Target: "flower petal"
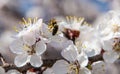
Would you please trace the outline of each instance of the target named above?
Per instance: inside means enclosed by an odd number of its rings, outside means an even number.
[[[52,37],[52,33],[48,30],[48,26],[47,25],[43,23],[42,26],[41,31],[43,36],[47,38]]]
[[[89,69],[85,68],[81,68],[79,74],[91,74],[91,71]]]
[[[40,27],[39,28],[42,26],[43,19],[40,19],[34,24]]]
[[[68,47],[61,52],[61,55],[66,59],[71,62],[75,61],[78,55],[78,53],[77,48],[73,45],[69,45]]]
[[[109,52],[105,52],[103,55],[103,58],[105,62],[110,63],[114,63],[119,57],[118,53],[117,53],[114,51],[107,51]]]
[[[22,74],[16,70],[12,69],[14,70],[10,70],[5,74]]]
[[[84,41],[82,45],[82,50],[86,53],[88,57],[90,57],[100,54],[101,50],[100,44],[96,41],[93,42],[89,41]]]
[[[36,74],[36,72],[32,72],[28,70],[27,70],[26,74]]]
[[[10,44],[10,49],[13,53],[20,54],[24,53],[25,52],[23,47],[23,43],[22,39],[18,39],[14,41],[13,41],[11,45]]]
[[[46,45],[43,41],[39,41],[36,45],[35,50],[36,50],[36,54],[39,55],[40,55],[46,51]]]
[[[28,55],[26,54],[21,54],[23,55],[19,55],[15,57],[14,63],[17,67],[21,67],[25,65],[28,61],[29,59],[28,60]]]
[[[82,51],[81,54],[77,56],[77,59],[80,65],[80,67],[83,67],[87,66],[88,63],[88,59],[87,55],[85,55]]]
[[[110,40],[104,40],[103,43],[103,49],[108,51],[113,49],[113,40],[109,39]]]
[[[52,69],[51,68],[47,68],[43,73],[44,74],[54,74]]]
[[[1,74],[5,74],[5,72],[4,68],[0,67],[0,72]]]
[[[35,55],[32,55],[30,60],[30,64],[35,67],[40,67],[43,63],[40,56],[38,56],[34,54]]]
[[[24,43],[30,46],[34,44],[36,41],[36,37],[34,32],[32,31],[28,32],[27,31],[25,35],[24,33],[23,39]]]
[[[55,74],[67,74],[69,68],[69,64],[65,61],[63,60],[59,60],[52,66],[53,72]]]
[[[98,62],[94,62],[91,66],[92,66],[92,74],[106,74],[106,66],[104,62],[102,61],[96,61]]]

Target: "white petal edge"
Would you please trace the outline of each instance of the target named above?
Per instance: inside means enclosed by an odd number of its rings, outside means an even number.
[[[88,58],[87,55],[82,52],[77,56],[77,59],[80,65],[80,67],[84,67],[87,66],[88,62]]]
[[[0,68],[0,72],[1,74],[5,74],[5,69],[1,67]]]
[[[30,72],[29,70],[25,73],[28,74],[37,74],[34,72]]]
[[[43,41],[39,41],[36,45],[35,50],[36,50],[36,54],[39,55],[43,54],[46,50],[46,45]]]
[[[113,63],[119,58],[119,54],[114,51],[108,51],[104,53],[103,56],[104,61],[108,63]]]
[[[113,48],[113,40],[109,39],[111,40],[104,40],[103,43],[103,49],[107,51],[114,49]]]
[[[39,19],[35,24],[41,27],[42,25],[43,19]]]
[[[55,61],[57,62],[52,66],[53,72],[55,74],[67,74],[67,73],[69,69],[69,64],[64,60],[57,60],[59,61]]]
[[[91,66],[92,66],[92,74],[106,74],[106,66],[105,62],[101,61],[96,61],[98,62],[94,62]]]
[[[90,70],[88,68],[84,67],[85,68],[81,68],[79,74],[92,74]]]
[[[40,67],[43,63],[42,58],[41,60],[41,56],[38,56],[34,54],[34,55],[31,56],[30,63],[33,67]]]
[[[9,47],[12,52],[16,54],[21,54],[25,52],[23,47],[23,43],[22,39],[18,39],[14,41],[10,44],[10,46]]]
[[[28,57],[30,57],[26,54],[21,54],[23,55],[19,55],[15,57],[14,63],[17,67],[21,67],[25,65],[29,60]]]
[[[43,22],[41,29],[42,35],[47,38],[52,37],[52,33],[48,30],[48,26],[44,23]]]
[[[54,74],[52,68],[48,68],[42,73],[45,74]]]
[[[22,74],[18,71],[13,69],[14,70],[10,70],[5,74]]]
[[[67,60],[71,62],[73,62],[77,59],[78,53],[77,48],[73,45],[69,45],[66,49],[62,50],[61,55]]]
[[[96,55],[100,54],[101,50],[100,44],[96,41],[93,42],[89,41],[85,41],[83,44],[82,49],[88,57],[92,57]]]

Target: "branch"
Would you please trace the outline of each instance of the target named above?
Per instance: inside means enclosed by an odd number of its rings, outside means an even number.
[[[2,63],[2,67],[6,70],[4,71],[7,71],[11,69],[15,69],[21,72],[21,73],[25,74],[27,70],[33,69],[36,71],[34,72],[39,71],[39,73],[43,72],[46,68],[46,67],[50,67],[58,60],[60,59],[52,59],[54,60],[50,59],[46,59],[46,61],[44,58],[42,67],[35,68],[28,63],[24,66],[22,67],[18,67],[13,64],[10,64],[6,63],[5,59],[4,58],[0,52],[0,59]],[[92,56],[94,57],[89,57],[89,60],[91,63],[96,61],[103,60],[101,53],[100,55]]]
[[[2,66],[6,66],[9,65],[3,57],[1,53],[0,54],[0,59],[2,63],[1,67]]]
[[[43,63],[42,67],[40,67],[36,68],[32,66],[28,63],[28,64],[22,67],[16,67],[15,65],[11,64],[3,66],[3,68],[7,71],[11,69],[15,69],[23,73],[27,73],[25,72],[30,69],[34,69],[35,71],[39,71],[40,73],[44,71],[46,68],[46,67],[50,67],[55,63],[57,59],[53,60],[43,60],[44,63]]]
[[[92,63],[98,61],[103,60],[102,54],[97,55],[92,57],[89,57],[89,61]]]

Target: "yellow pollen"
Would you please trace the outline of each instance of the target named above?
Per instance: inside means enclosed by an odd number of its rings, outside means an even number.
[[[76,21],[76,22],[80,22],[84,21],[84,18],[82,17],[78,18],[74,16],[66,16],[66,18],[67,22]]]
[[[30,47],[26,45],[24,45],[23,48],[25,51],[31,51]]]
[[[87,48],[86,45],[81,46],[84,48]]]
[[[80,17],[81,18],[78,18],[79,23],[80,21],[84,21],[84,18]]]
[[[24,25],[27,25],[28,24],[26,20],[23,18],[22,18]]]
[[[19,32],[19,31],[15,25],[14,28],[13,26],[14,31]]]
[[[66,20],[69,21],[69,16],[66,16]]]
[[[120,53],[120,39],[119,38],[115,38],[114,41],[113,46],[113,50],[117,51],[118,52],[119,51]]]
[[[113,27],[113,32],[115,33],[119,31],[120,26],[119,26],[116,24],[114,24]]]
[[[75,72],[75,74],[79,74],[79,71],[76,65],[72,64],[71,63],[69,67],[68,74],[69,74],[71,70],[74,70]]]
[[[86,22],[84,22],[83,25],[87,25],[87,26],[91,27],[92,25]]]
[[[32,23],[32,19],[30,18],[28,18],[28,23],[31,24]]]
[[[33,21],[33,23],[36,23],[38,19],[36,16]]]

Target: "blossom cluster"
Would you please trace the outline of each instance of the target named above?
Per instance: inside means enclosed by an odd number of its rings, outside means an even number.
[[[120,17],[120,13],[117,11],[110,11],[99,20],[93,25],[91,25],[84,21],[84,18],[78,18],[73,16],[67,16],[65,20],[65,18],[55,18],[50,20],[48,24],[44,23],[42,19],[34,19],[28,18],[28,20],[23,19],[23,22],[21,22],[22,26],[22,30],[14,28],[18,32],[15,36],[15,40],[11,43],[10,48],[11,51],[17,55],[14,60],[14,64],[19,68],[24,66],[28,63],[35,68],[40,68],[45,67],[45,70],[41,73],[44,74],[106,74],[106,63],[113,63],[117,60],[119,59],[120,53],[120,20],[119,22]],[[44,64],[44,57],[45,53],[47,56],[46,52],[51,56],[55,56],[59,58],[50,58],[57,61],[51,65],[53,66],[48,66]],[[99,55],[103,56],[102,57],[102,59],[95,61],[89,59]],[[49,48],[49,44],[50,45],[57,50],[60,55],[60,56],[53,54],[55,51]],[[17,70],[15,74],[20,74]],[[4,72],[4,71],[1,66],[1,71]],[[49,53],[50,49],[53,53]],[[27,73],[30,74],[32,73]]]

